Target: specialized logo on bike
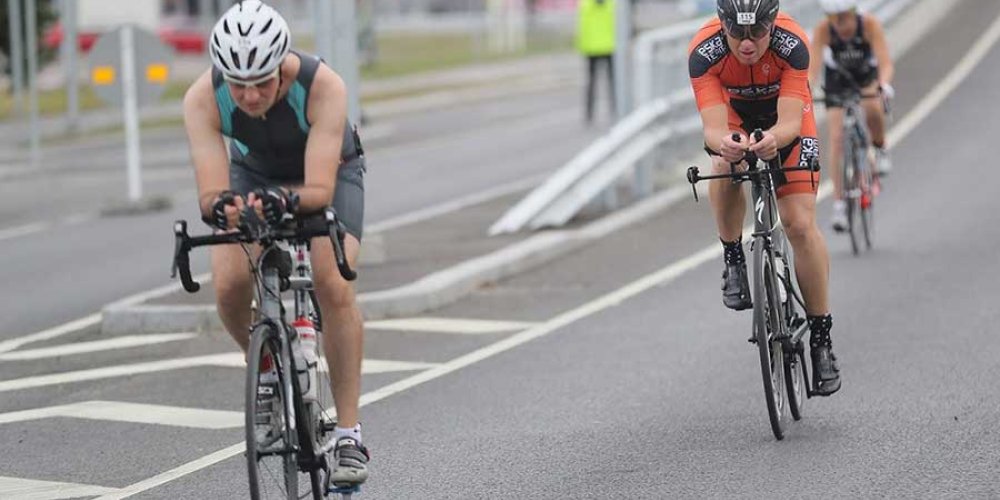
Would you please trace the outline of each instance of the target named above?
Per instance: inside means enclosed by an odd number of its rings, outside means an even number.
[[[763,224],[763,214],[765,206],[763,197],[760,197],[755,203],[755,209],[757,216],[757,221],[761,224]]]

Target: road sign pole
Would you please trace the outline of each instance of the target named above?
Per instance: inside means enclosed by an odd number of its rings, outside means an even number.
[[[24,64],[23,37],[21,17],[21,4],[22,0],[7,0],[9,30],[11,59],[10,63],[12,72],[14,97],[14,103],[13,110],[18,114],[23,112],[24,84]]]
[[[353,124],[358,124],[361,116],[360,101],[360,80],[357,49],[357,16],[354,1],[332,2],[334,9],[333,14],[334,30],[337,35],[335,46],[335,57],[332,64],[347,85],[348,93],[348,112],[349,118]]]
[[[78,129],[79,113],[79,83],[77,33],[77,0],[63,0],[62,9],[62,24],[64,28],[64,38],[62,48],[63,63],[65,72],[67,95],[67,129],[74,132]]]
[[[33,165],[38,163],[40,154],[40,138],[39,107],[37,81],[37,70],[38,62],[37,45],[36,0],[27,0],[25,12],[26,34],[26,47],[28,59],[28,72],[30,127],[30,137],[31,159]]]
[[[133,26],[126,25],[122,28],[120,42],[122,68],[121,77],[123,96],[123,111],[125,128],[128,182],[128,194],[130,202],[136,203],[142,198],[142,191],[140,153],[140,129],[138,115],[136,80],[135,55],[133,37]]]

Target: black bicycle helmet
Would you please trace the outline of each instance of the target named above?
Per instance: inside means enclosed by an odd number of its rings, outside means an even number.
[[[726,32],[735,37],[740,38],[750,37],[756,39],[760,38],[770,31],[778,14],[779,6],[779,0],[717,0],[717,9],[718,15]]]

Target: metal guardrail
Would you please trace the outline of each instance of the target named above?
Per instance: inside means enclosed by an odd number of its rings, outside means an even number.
[[[671,140],[697,131],[701,125],[688,80],[688,43],[709,16],[643,33],[635,40],[633,46],[633,99],[635,109],[611,128],[606,135],[596,140],[510,209],[488,229],[491,235],[564,225],[584,207],[605,192],[612,189],[629,173],[633,173],[633,191],[637,197],[653,192],[652,170],[659,151]],[[786,0],[786,11],[807,28],[816,24],[823,14],[815,0]],[[915,0],[870,0],[861,2],[862,9],[876,14],[884,22],[891,20]]]

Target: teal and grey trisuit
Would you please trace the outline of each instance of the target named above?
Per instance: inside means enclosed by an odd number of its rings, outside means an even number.
[[[216,101],[221,118],[223,134],[232,139],[230,146],[230,189],[245,195],[257,187],[301,184],[304,180],[304,157],[310,125],[307,118],[307,109],[312,81],[321,62],[318,57],[293,51],[301,60],[300,69],[286,96],[266,112],[266,119],[252,118],[237,107],[219,69],[213,69],[212,75]],[[353,126],[348,122],[345,127],[333,206],[348,232],[361,240],[364,210],[364,175],[366,168],[360,141]]]

